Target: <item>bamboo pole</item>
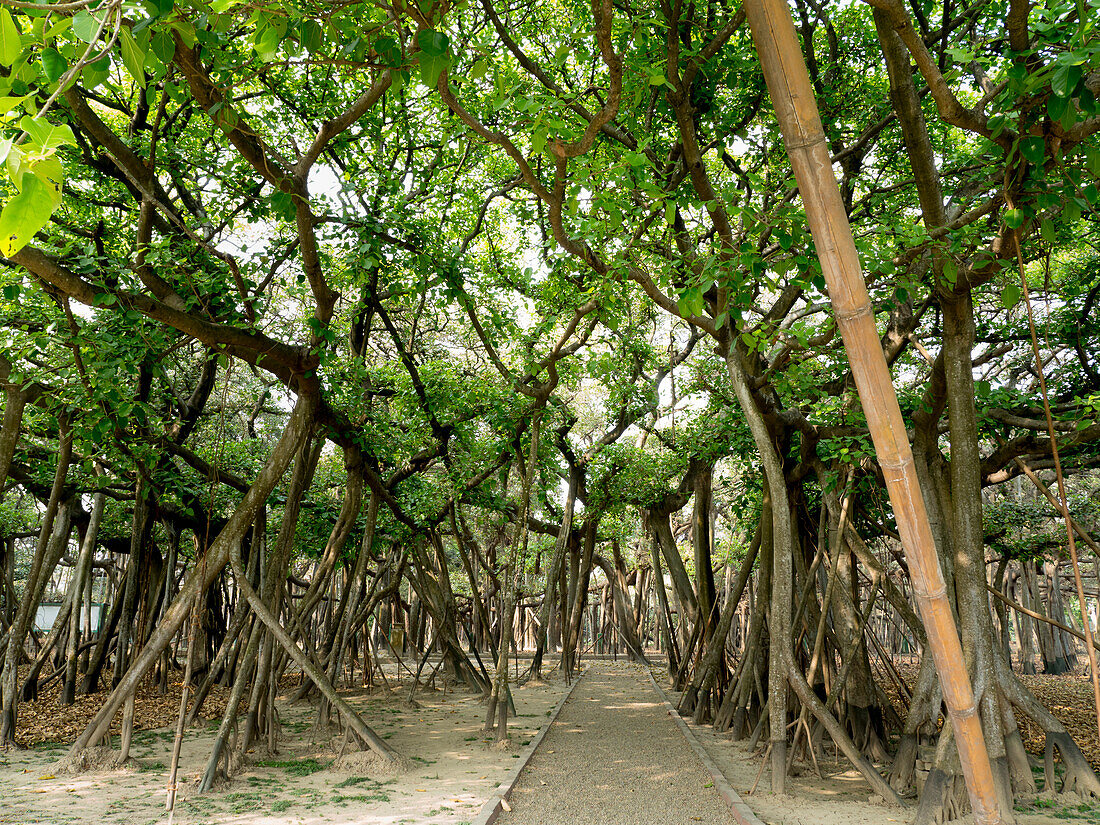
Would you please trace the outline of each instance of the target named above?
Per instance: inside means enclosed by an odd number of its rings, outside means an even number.
[[[747,0],[745,10],[803,201],[837,320],[891,500],[924,624],[954,731],[961,764],[976,822],[980,825],[999,825],[1003,822],[976,701],[965,666],[962,648],[946,591],[902,416],[882,349],[848,220],[834,175],[812,87],[788,7],[783,0]]]

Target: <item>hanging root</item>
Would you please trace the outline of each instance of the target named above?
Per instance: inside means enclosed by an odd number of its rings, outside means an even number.
[[[939,825],[962,817],[970,812],[970,804],[963,775],[956,773],[948,773],[939,767],[933,767],[925,780],[913,825]]]
[[[1044,759],[1044,791],[1053,791],[1056,785],[1054,762],[1055,749],[1060,754],[1065,767],[1065,775],[1061,790],[1063,794],[1073,793],[1086,798],[1100,799],[1100,781],[1077,745],[1067,732],[1047,732]]]
[[[884,728],[882,714],[877,708],[860,706],[849,704],[847,710],[847,726],[854,743],[863,755],[873,762],[882,763],[889,761],[889,753],[884,743]]]
[[[694,685],[688,685],[685,689],[681,697],[678,708],[679,714],[683,717],[688,717],[694,714],[699,692],[698,687]]]
[[[1037,790],[1035,780],[1019,729],[1015,728],[1005,736],[1005,744],[1007,763],[1013,789],[1019,795],[1034,795]]]
[[[889,775],[890,784],[898,793],[904,795],[915,788],[916,777],[915,773],[918,750],[918,735],[906,733],[902,735]]]

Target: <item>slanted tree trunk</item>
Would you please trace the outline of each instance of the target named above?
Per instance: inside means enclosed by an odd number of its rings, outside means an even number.
[[[76,599],[70,618],[64,680],[60,699],[61,705],[71,705],[75,700],[77,669],[81,635],[81,613],[80,606],[91,579],[92,564],[100,525],[105,507],[106,495],[102,492],[98,492],[93,497],[92,509],[81,547],[74,575],[74,583]]]
[[[712,555],[713,533],[711,519],[713,504],[713,479],[714,465],[709,463],[694,472],[692,524],[692,541],[694,553],[695,579],[695,592],[702,629],[700,644],[706,645],[712,633],[716,619],[714,615],[716,596],[712,565]]]
[[[673,625],[664,576],[661,564],[661,554],[659,546],[659,539],[647,513],[643,510],[643,523],[649,536],[652,559],[654,586],[657,592],[658,609],[659,615],[657,620],[663,633],[668,664],[668,673],[670,678],[674,678],[679,669],[680,658],[675,629]]]
[[[726,598],[715,632],[706,650],[702,661],[691,683],[684,691],[678,710],[683,715],[693,715],[696,724],[703,724],[711,721],[724,698],[722,694],[715,690],[712,703],[711,691],[715,686],[724,657],[726,642],[737,609],[752,573],[764,533],[766,516],[763,507],[751,543],[738,571],[737,577]],[[751,656],[750,651],[744,649],[743,658]]]
[[[597,515],[586,515],[581,527],[582,551],[576,576],[576,584],[571,588],[573,601],[563,635],[561,659],[563,674],[568,684],[574,679],[578,653],[580,645],[589,585],[593,563],[593,557],[599,520]]]
[[[68,509],[60,520],[64,535],[55,536],[55,521],[62,504],[63,489],[72,455],[72,432],[67,419],[61,418],[58,423],[60,436],[57,467],[42,522],[25,590],[12,624],[0,679],[0,747],[14,746],[17,720],[17,669],[24,655],[24,644],[43,590],[68,540],[69,526]],[[48,557],[53,557],[53,564],[48,564]]]
[[[530,671],[530,679],[542,680],[542,664],[549,638],[551,618],[560,579],[563,571],[566,552],[570,544],[573,518],[579,483],[576,469],[572,469],[569,478],[562,522],[555,544],[553,556],[546,573],[546,585],[536,627],[536,644]],[[564,600],[564,592],[559,594]]]

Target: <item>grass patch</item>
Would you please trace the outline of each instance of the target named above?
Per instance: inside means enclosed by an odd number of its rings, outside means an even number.
[[[1017,811],[1041,813],[1052,816],[1062,821],[1081,821],[1100,825],[1100,806],[1094,803],[1084,802],[1074,805],[1068,805],[1049,798],[1038,798],[1028,803],[1014,806]]]
[[[257,793],[236,792],[225,795],[225,800],[230,804],[232,813],[244,813],[250,811],[261,809],[264,800],[262,795]]]
[[[392,801],[389,794],[383,790],[384,786],[396,781],[392,779],[383,781],[374,780],[368,777],[352,776],[335,785],[334,790],[350,788],[354,787],[367,793],[351,795],[334,794],[333,801],[384,802]]]
[[[266,760],[255,763],[259,767],[284,769],[289,775],[303,777],[323,770],[329,766],[331,762],[322,762],[314,758],[308,758],[300,760]]]

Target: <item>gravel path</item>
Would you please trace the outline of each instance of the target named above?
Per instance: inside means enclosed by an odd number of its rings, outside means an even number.
[[[593,661],[522,774],[511,795],[511,812],[504,812],[498,821],[507,825],[649,825],[709,823],[727,825],[734,822],[710,777],[654,693],[641,666]]]

